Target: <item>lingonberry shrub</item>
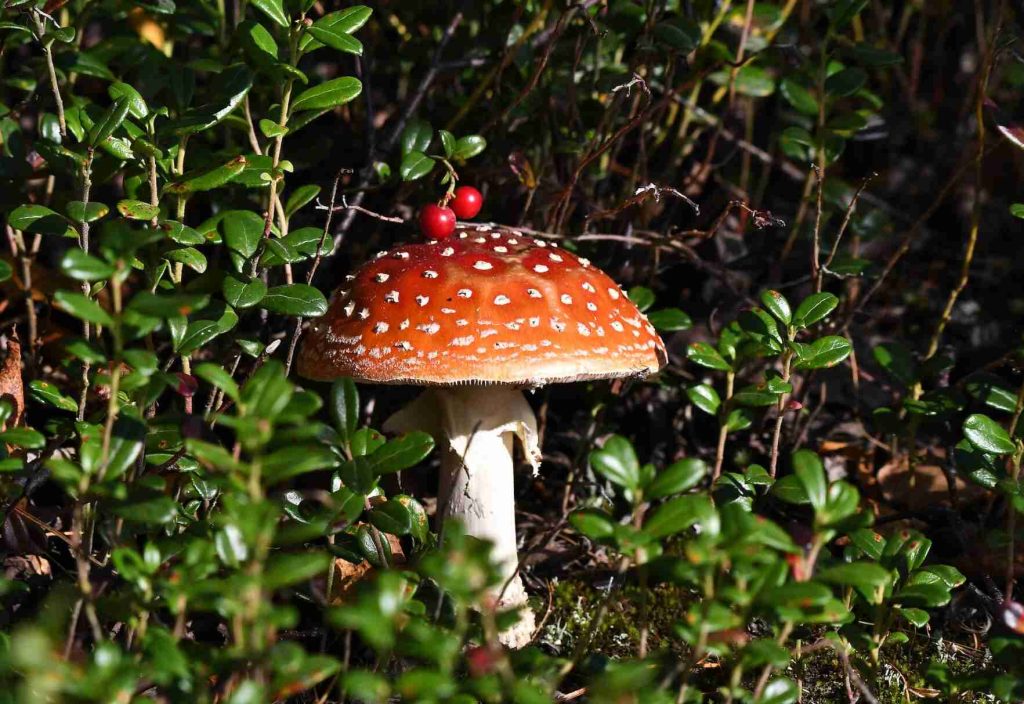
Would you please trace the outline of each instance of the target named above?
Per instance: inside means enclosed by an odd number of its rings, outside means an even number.
[[[1024,447],[1019,236],[1020,62],[1020,10],[1012,3],[814,2],[396,3],[8,0],[0,9],[0,488],[2,506],[0,676],[10,701],[325,702],[652,702],[1019,701],[1024,698],[1024,611],[1020,596]],[[519,569],[537,624],[527,647],[507,650],[500,635],[520,619],[496,598],[506,585],[484,542],[438,513],[437,473],[459,461],[432,433],[383,434],[383,420],[410,399],[404,388],[299,379],[292,366],[305,334],[353,270],[396,242],[449,235],[455,218],[477,218],[486,182],[489,218],[546,243],[546,269],[571,253],[609,274],[667,343],[667,363],[655,377],[546,386],[530,396],[542,450],[541,472],[516,474]],[[640,337],[644,319],[599,320],[587,289],[534,291],[593,320],[569,331],[556,319],[508,320],[539,337],[506,353],[539,360],[566,335],[586,336],[594,360],[619,353],[611,339]],[[483,356],[496,341],[461,337],[452,350]],[[466,321],[441,311],[412,336]],[[386,364],[393,352],[369,336],[357,342]]]

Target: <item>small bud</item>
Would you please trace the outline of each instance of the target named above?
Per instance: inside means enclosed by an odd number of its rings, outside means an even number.
[[[800,402],[790,398],[785,408],[789,411],[797,411],[803,409],[803,404]]]

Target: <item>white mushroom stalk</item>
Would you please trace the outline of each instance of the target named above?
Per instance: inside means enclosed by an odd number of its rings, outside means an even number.
[[[383,427],[386,432],[426,431],[444,444],[439,502],[441,517],[460,520],[469,535],[488,540],[493,544],[492,558],[497,562],[503,580],[495,589],[495,597],[501,597],[499,607],[521,607],[519,621],[499,635],[500,642],[511,647],[521,647],[531,640],[534,629],[534,614],[526,607],[527,595],[517,571],[518,566],[514,495],[513,450],[514,438],[518,438],[527,460],[536,472],[541,462],[534,413],[520,391],[509,387],[464,387],[430,389],[390,418]]]

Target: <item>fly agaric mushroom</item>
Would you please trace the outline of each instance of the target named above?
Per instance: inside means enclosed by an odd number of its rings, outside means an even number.
[[[513,436],[518,438],[535,473],[541,463],[534,414],[520,390],[555,382],[647,376],[667,363],[666,349],[652,325],[608,276],[583,259],[549,243],[497,225],[461,225],[451,239],[402,245],[365,264],[333,296],[327,315],[313,322],[298,357],[298,372],[309,379],[330,380],[344,376],[370,383],[433,386],[384,424],[386,432],[426,431],[445,444],[439,498],[445,516],[460,519],[470,535],[489,540],[507,583],[501,605],[524,606],[527,596],[518,575],[513,482]],[[517,648],[529,641],[533,630],[533,614],[524,608],[519,623],[500,635],[503,643]]]

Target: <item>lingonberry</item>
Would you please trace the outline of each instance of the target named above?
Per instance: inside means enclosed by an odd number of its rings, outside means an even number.
[[[453,234],[456,224],[456,216],[452,209],[434,204],[429,204],[422,209],[419,216],[419,222],[421,230],[428,239],[438,240],[448,238]]]
[[[480,212],[483,202],[483,198],[481,192],[477,189],[471,186],[461,186],[455,189],[453,198],[450,205],[456,216],[461,219],[469,219],[474,217]]]

